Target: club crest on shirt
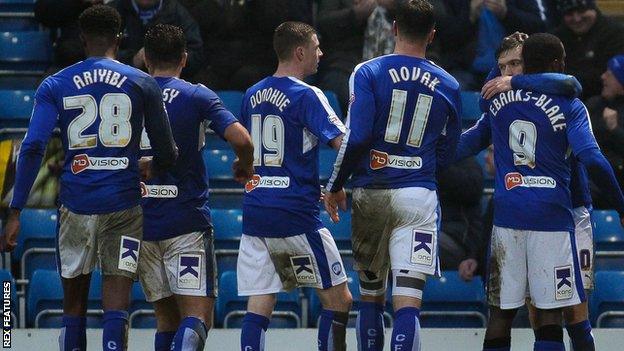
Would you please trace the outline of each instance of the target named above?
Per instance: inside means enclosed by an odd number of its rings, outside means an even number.
[[[573,296],[573,286],[572,267],[569,265],[565,266],[555,267],[555,300],[562,300],[571,299]]]
[[[433,264],[433,240],[434,236],[432,232],[426,232],[418,230],[412,230],[412,242],[411,263],[418,264],[430,266]]]
[[[293,270],[295,275],[296,281],[300,284],[313,284],[317,282],[316,276],[314,270],[311,257],[310,255],[303,255],[301,256],[291,256],[290,259]]]
[[[136,273],[137,268],[138,258],[140,247],[140,241],[134,238],[126,236],[121,236],[120,244],[118,265],[118,269],[128,271],[132,273]]]
[[[180,254],[178,257],[178,273],[177,282],[178,288],[183,289],[200,289],[201,285],[201,274],[200,276],[201,268],[202,256],[195,254]]]

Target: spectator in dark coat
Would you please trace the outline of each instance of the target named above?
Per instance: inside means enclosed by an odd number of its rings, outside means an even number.
[[[475,263],[473,274],[479,264],[483,265],[482,250],[487,244],[488,237],[483,236],[481,202],[484,186],[484,179],[481,167],[473,156],[454,164],[440,173],[437,177],[442,216],[438,245],[439,245],[442,269],[458,270],[460,263],[471,258]]]
[[[183,6],[175,0],[117,0],[111,4],[120,12],[123,23],[123,36],[117,60],[144,70],[144,55],[143,42],[146,31],[153,26],[160,23],[178,26],[185,32],[188,56],[187,65],[182,73],[183,77],[187,78],[193,75],[203,63],[203,44],[198,25]]]
[[[558,9],[563,15],[563,22],[554,32],[562,41],[566,50],[566,72],[574,76],[581,82],[584,91],[583,100],[600,94],[602,86],[600,77],[607,67],[607,61],[612,57],[618,54],[624,53],[624,27],[616,22],[602,15],[597,8],[594,0],[557,0]]]
[[[599,145],[614,170],[621,187],[624,187],[624,55],[620,55],[614,57],[608,61],[608,68],[602,75],[602,91],[600,96],[595,96],[587,101],[587,106],[591,119],[594,134]],[[593,189],[593,196],[596,208],[609,208],[611,205],[602,200],[605,196],[601,196],[597,191]]]

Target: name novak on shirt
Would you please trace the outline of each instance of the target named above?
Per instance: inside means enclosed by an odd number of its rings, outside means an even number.
[[[432,78],[432,73],[424,70],[418,67],[412,67],[410,68],[403,66],[398,69],[398,70],[394,68],[387,70],[394,84],[404,81],[417,81],[428,88],[433,92],[435,92],[435,89],[440,82],[438,78],[434,76]]]

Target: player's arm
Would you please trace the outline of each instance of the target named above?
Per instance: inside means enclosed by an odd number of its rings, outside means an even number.
[[[165,109],[161,91],[155,80],[148,76],[143,82],[144,102],[144,124],[153,152],[153,164],[158,171],[165,171],[174,165],[178,154],[177,148],[172,133],[167,113]]]
[[[582,92],[582,86],[576,78],[570,75],[555,73],[540,73],[533,74],[499,77],[492,79],[485,84],[482,90],[482,94],[485,99],[489,99],[498,94],[513,89],[519,89],[530,90],[538,93],[560,95],[571,97],[578,97]]]
[[[477,155],[480,152],[486,149],[491,143],[491,137],[490,116],[486,113],[484,113],[474,126],[462,133],[460,137],[456,151],[454,160],[457,161],[464,159],[468,157]]]
[[[578,159],[586,168],[591,179],[608,198],[612,206],[616,209],[620,216],[621,221],[624,225],[624,195],[623,195],[612,168],[600,150],[591,130],[589,122],[589,115],[585,106],[580,100],[576,99],[573,103],[567,121],[567,138],[574,154]]]
[[[17,244],[17,237],[19,230],[19,217],[21,209],[25,206],[31,189],[36,178],[44,155],[47,144],[57,123],[58,117],[58,111],[52,96],[52,89],[48,80],[41,84],[36,93],[34,107],[27,134],[22,142],[17,162],[13,197],[10,203],[10,210],[8,220],[5,229],[5,234],[0,242],[0,251],[10,251],[14,249]]]
[[[454,98],[451,102],[450,110],[445,127],[441,135],[439,136],[436,147],[436,166],[437,170],[441,170],[445,168],[453,162],[455,157],[457,145],[461,134],[461,100],[459,96],[459,89],[454,94]]]

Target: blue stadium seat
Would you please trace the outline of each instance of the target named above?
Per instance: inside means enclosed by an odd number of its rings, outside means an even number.
[[[156,328],[156,319],[154,310],[152,304],[146,301],[144,292],[139,282],[134,282],[131,292],[130,306],[128,310],[130,316],[129,321],[131,328]]]
[[[479,119],[482,113],[479,106],[480,92],[472,91],[461,91],[462,113],[462,120],[467,121],[472,124]]]
[[[221,276],[219,280],[219,297],[216,303],[216,324],[225,328],[240,328],[246,309],[247,301],[247,297],[239,297],[237,293],[236,271],[225,271]],[[278,294],[278,300],[271,319],[270,328],[293,328],[301,326],[301,303],[299,297],[299,290],[295,288],[292,292],[288,293],[283,292]]]
[[[206,148],[201,152],[205,163],[207,173],[209,177],[210,186],[215,188],[232,187],[241,187],[233,181],[233,176],[231,166],[236,157],[233,151],[229,149],[211,150]]]
[[[62,309],[63,293],[62,284],[58,272],[51,270],[36,270],[33,275],[29,285],[27,297],[27,323],[29,327],[50,328],[59,328],[62,324]],[[87,326],[91,328],[97,327],[101,327],[102,320],[101,303],[102,292],[101,287],[101,275],[100,271],[94,271],[92,274],[88,299]]]
[[[592,214],[592,220],[594,223],[594,237],[596,254],[595,261],[596,270],[624,270],[624,229],[620,226],[619,216],[615,210],[594,210]]]
[[[330,105],[334,111],[341,120],[344,120],[345,116],[344,116],[338,99],[336,94],[332,91],[328,90],[324,91],[323,92],[327,98]]]
[[[205,149],[209,150],[220,149],[229,149],[231,148],[227,141],[226,141],[220,137],[214,132],[210,132],[206,133],[205,145]]]
[[[424,328],[452,328],[463,327],[478,328],[485,327],[486,321],[486,309],[485,294],[481,278],[477,277],[470,282],[464,282],[459,276],[458,271],[444,271],[441,279],[428,279],[425,287],[421,312],[421,326]]]
[[[328,213],[322,208],[320,212],[320,218],[322,222],[325,226],[332,234],[337,245],[340,250],[351,250],[351,208],[344,212],[339,210],[340,221],[337,223],[333,223],[330,218]]]
[[[24,267],[22,267],[22,271],[32,272],[35,268],[51,269],[55,269],[54,253],[52,250],[55,246],[57,219],[57,209],[24,209],[21,213],[20,218],[21,222],[20,229],[20,233],[18,237],[18,244],[14,251],[12,256],[15,261],[23,260]],[[45,248],[49,250],[40,253],[34,248]],[[31,274],[27,274],[23,279]]]
[[[0,101],[2,101],[2,109],[0,109],[0,119],[5,120],[23,120],[26,127],[32,112],[34,101],[34,96],[35,92],[32,90],[0,90]]]
[[[242,102],[244,95],[244,93],[240,91],[216,91],[217,94],[222,101],[225,107],[231,112],[238,118],[240,117]]]
[[[592,317],[592,321],[596,327],[611,328],[624,328],[624,272],[620,271],[597,271],[595,275],[595,289],[591,295],[590,300],[590,310]]]
[[[333,167],[337,154],[335,150],[325,147],[320,147],[319,152],[319,178],[325,181],[329,179],[333,170]]]
[[[39,81],[43,78],[39,75],[10,74],[4,74],[0,76],[0,90],[33,90],[33,91],[37,88]]]
[[[0,19],[0,33],[5,32],[30,31],[37,31],[39,28],[39,24],[34,18],[26,17],[6,17],[2,16]],[[0,3],[0,12],[2,8],[1,0]]]
[[[12,275],[9,270],[1,269],[0,272],[0,281],[3,282],[7,281],[11,283],[11,312],[12,326],[13,328],[17,327],[17,315],[16,313],[19,309],[17,303],[17,298],[16,285]]]
[[[34,8],[35,0],[0,0],[0,12],[22,13],[27,12],[33,12]]]
[[[218,249],[238,249],[240,239],[242,232],[242,209],[211,209],[211,217],[214,229],[215,247]]]
[[[47,31],[24,31],[22,32],[8,32],[0,33],[0,69],[7,70],[24,70],[29,71],[44,70],[48,65],[51,60],[52,50],[49,34]]]

